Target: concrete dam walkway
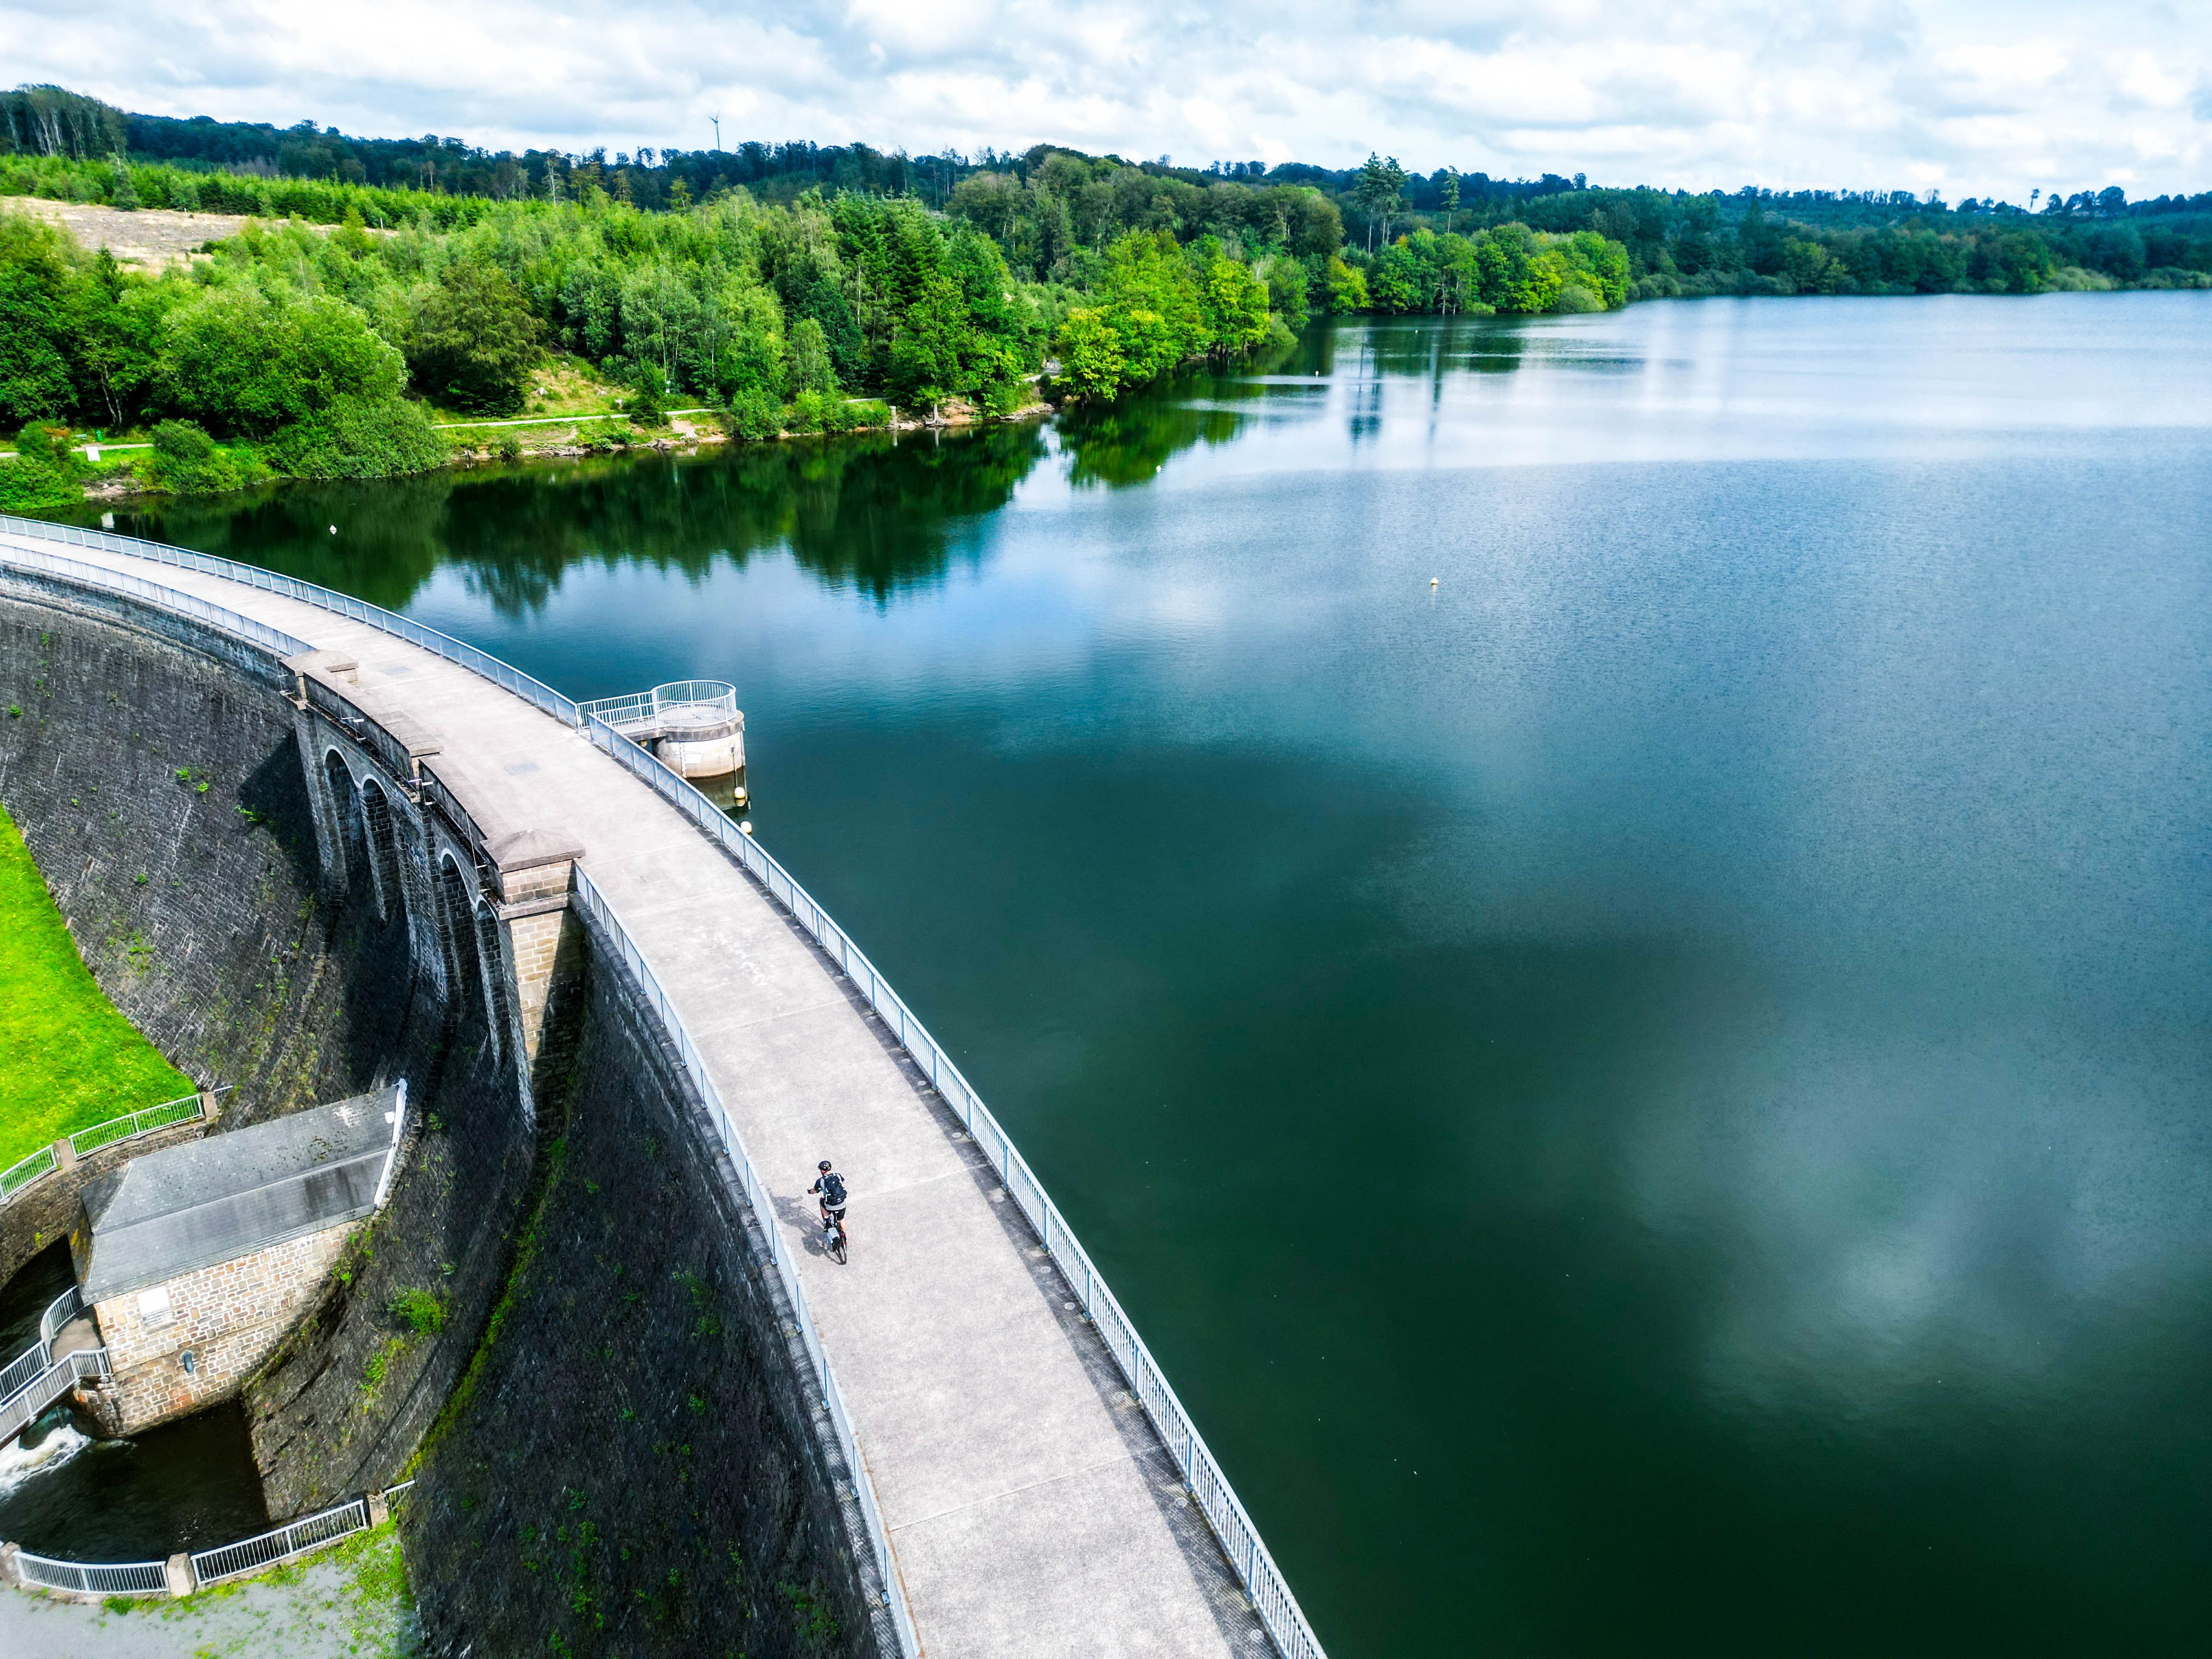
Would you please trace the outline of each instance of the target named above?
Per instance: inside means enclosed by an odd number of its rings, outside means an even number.
[[[376,626],[217,574],[36,536],[0,532],[0,555],[74,561],[220,605],[358,665],[346,695],[374,717],[434,733],[436,772],[477,813],[567,843],[675,1008],[774,1201],[759,1224],[783,1232],[875,1492],[921,1651],[950,1659],[1042,1659],[1042,1656],[1247,1656],[1277,1651],[1249,1593],[1255,1563],[1231,1560],[1146,1411],[994,1167],[838,968],[728,854],[650,785],[580,732],[478,673]],[[827,1157],[854,1183],[852,1260],[841,1268],[821,1255],[808,1185]],[[1317,1654],[1286,1594],[1279,1595],[1304,1641],[1282,1644]]]

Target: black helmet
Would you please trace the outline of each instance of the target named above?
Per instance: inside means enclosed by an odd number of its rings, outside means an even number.
[[[827,1172],[832,1168],[830,1160],[821,1160],[817,1167],[822,1171]]]

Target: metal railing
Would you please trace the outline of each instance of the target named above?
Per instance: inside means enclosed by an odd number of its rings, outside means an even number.
[[[201,1112],[198,1094],[159,1104],[73,1133],[69,1138],[73,1152],[80,1157],[110,1146],[133,1139],[177,1122],[190,1121]],[[56,1148],[51,1144],[0,1173],[0,1203],[4,1203],[60,1168]]]
[[[40,1324],[40,1340],[43,1345],[50,1346],[64,1325],[82,1313],[85,1307],[80,1286],[72,1284],[51,1303],[42,1316]]]
[[[0,1371],[0,1409],[14,1402],[15,1395],[44,1375],[53,1362],[52,1342],[63,1327],[83,1310],[81,1290],[73,1284],[50,1304],[42,1315],[37,1340]]]
[[[807,1304],[791,1248],[776,1222],[773,1199],[761,1178],[683,1021],[651,969],[595,884],[580,866],[574,872],[579,904],[616,945],[660,1021],[678,1058],[705,1103],[740,1181],[745,1200],[757,1219],[821,1390],[822,1401],[853,1477],[853,1484],[903,1655],[918,1656],[921,1651],[866,1463]]]
[[[995,1167],[1126,1376],[1251,1597],[1256,1613],[1285,1659],[1322,1659],[1323,1651],[1261,1536],[1163,1372],[1043,1188],[957,1067],[859,949],[794,878],[696,788],[601,717],[477,648],[361,600],[251,566],[125,537],[0,515],[0,532],[68,542],[216,575],[301,600],[396,635],[474,671],[587,733],[592,742],[649,784],[740,863],[804,926],[884,1020]],[[713,1109],[774,1249],[783,1249],[769,1219],[775,1213],[671,1005],[580,866],[576,871],[579,893],[621,944],[640,980],[658,1000],[664,1022]],[[810,1321],[801,1318],[801,1331],[824,1381],[825,1403],[854,1462],[857,1486],[904,1641],[914,1652],[912,1626],[858,1447]],[[796,1265],[780,1252],[777,1262],[798,1306]],[[99,570],[103,581],[135,580]]]
[[[105,1377],[112,1375],[106,1349],[101,1347],[78,1351],[52,1360],[46,1369],[0,1405],[0,1443],[10,1439],[87,1377]]]
[[[246,1540],[191,1554],[195,1583],[201,1587],[249,1575],[295,1559],[368,1529],[371,1525],[367,1498],[356,1498]],[[20,1552],[17,1559],[26,1583],[83,1595],[168,1595],[170,1590],[165,1563],[100,1564],[66,1562]],[[387,1502],[415,1486],[411,1479],[385,1490]]]
[[[4,1368],[0,1368],[0,1407],[12,1401],[15,1395],[44,1374],[52,1362],[47,1343],[42,1340],[31,1346]]]
[[[280,657],[299,655],[311,648],[304,641],[262,623],[177,589],[40,550],[0,549],[0,561],[76,582],[125,594],[165,610],[184,615],[258,644]],[[0,515],[0,529],[15,529],[27,523]],[[59,532],[67,526],[43,526],[46,532]]]
[[[198,1583],[204,1586],[258,1571],[367,1528],[370,1525],[366,1499],[356,1498],[246,1540],[191,1554],[191,1563]]]
[[[298,600],[393,635],[446,659],[472,670],[572,726],[580,723],[574,702],[486,652],[381,607],[340,592],[250,565],[135,538],[0,514],[0,532],[98,549],[142,560],[198,571]],[[282,654],[299,655],[311,648],[295,640]]]
[[[1285,1659],[1322,1659],[1323,1650],[1255,1525],[1162,1370],[1038,1179],[957,1066],[842,928],[780,864],[689,781],[599,718],[586,717],[592,741],[652,786],[743,865],[818,943],[881,1017],[992,1163],[1097,1328],[1151,1419],[1251,1598],[1258,1615]],[[741,1170],[747,1164],[676,1014],[640,962],[633,964],[659,1003],[678,1046],[718,1115]],[[580,866],[577,885],[611,922],[611,915]],[[626,957],[638,955],[624,937]]]
[[[69,1137],[72,1150],[80,1157],[113,1145],[143,1137],[175,1124],[197,1119],[202,1115],[201,1097],[196,1093],[142,1109],[76,1133]]]
[[[0,1173],[0,1204],[3,1202],[58,1168],[58,1160],[53,1147],[50,1143]]]
[[[81,1157],[198,1118],[202,1113],[201,1097],[198,1093],[135,1111],[71,1133],[68,1138],[74,1155]],[[51,1144],[0,1173],[0,1203],[4,1203],[60,1168],[56,1146]]]
[[[102,1565],[58,1561],[20,1551],[15,1559],[24,1581],[44,1587],[89,1595],[165,1595],[168,1594],[166,1565],[161,1562]]]
[[[594,714],[621,728],[650,725],[653,720],[655,709],[653,691],[647,691],[617,696],[578,702],[579,714],[587,718]]]
[[[718,726],[743,720],[737,706],[734,684],[708,678],[668,683],[645,692],[578,702],[579,715],[586,720],[595,715],[628,734],[646,731],[661,732],[682,728]]]

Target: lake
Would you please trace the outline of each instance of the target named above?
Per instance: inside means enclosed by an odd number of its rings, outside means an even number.
[[[2212,295],[1650,303],[1595,318],[1319,324],[1295,348],[1055,423],[499,470],[118,513],[117,527],[284,569],[405,611],[584,697],[700,675],[739,686],[757,833],[865,945],[1014,1133],[1163,1360],[1338,1659],[1410,1654],[1932,1654],[2175,1650],[2197,1643],[2212,1563]]]

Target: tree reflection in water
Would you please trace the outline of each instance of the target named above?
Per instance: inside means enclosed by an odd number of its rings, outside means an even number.
[[[1048,451],[1041,426],[1031,422],[943,434],[874,434],[708,449],[696,454],[598,458],[454,471],[410,479],[278,486],[240,495],[161,501],[117,518],[119,530],[256,564],[404,610],[441,565],[450,565],[509,620],[541,609],[570,565],[639,563],[701,576],[724,560],[741,567],[757,554],[785,551],[827,585],[857,589],[883,605],[901,592],[939,580],[961,550],[960,525],[1000,508]]]
[[[692,454],[648,453],[469,468],[404,479],[276,485],[228,496],[152,500],[116,515],[117,529],[269,568],[404,611],[444,565],[510,622],[542,610],[571,565],[636,563],[702,578],[720,561],[743,567],[757,554],[785,552],[827,586],[859,591],[883,606],[903,592],[938,582],[969,545],[961,526],[1005,506],[1019,483],[1054,451],[1042,422],[1024,422],[942,433],[872,434],[709,448]],[[1340,363],[1340,333],[1319,328],[1230,364],[1202,366],[1107,406],[1068,409],[1054,425],[1074,485],[1124,488],[1148,483],[1177,453],[1227,442],[1253,421],[1319,416],[1333,375],[1404,369],[1402,354],[1437,349],[1409,327],[1400,342],[1387,330],[1365,331],[1358,354],[1391,353],[1390,363]],[[1492,328],[1476,353],[1515,349],[1513,330]]]

